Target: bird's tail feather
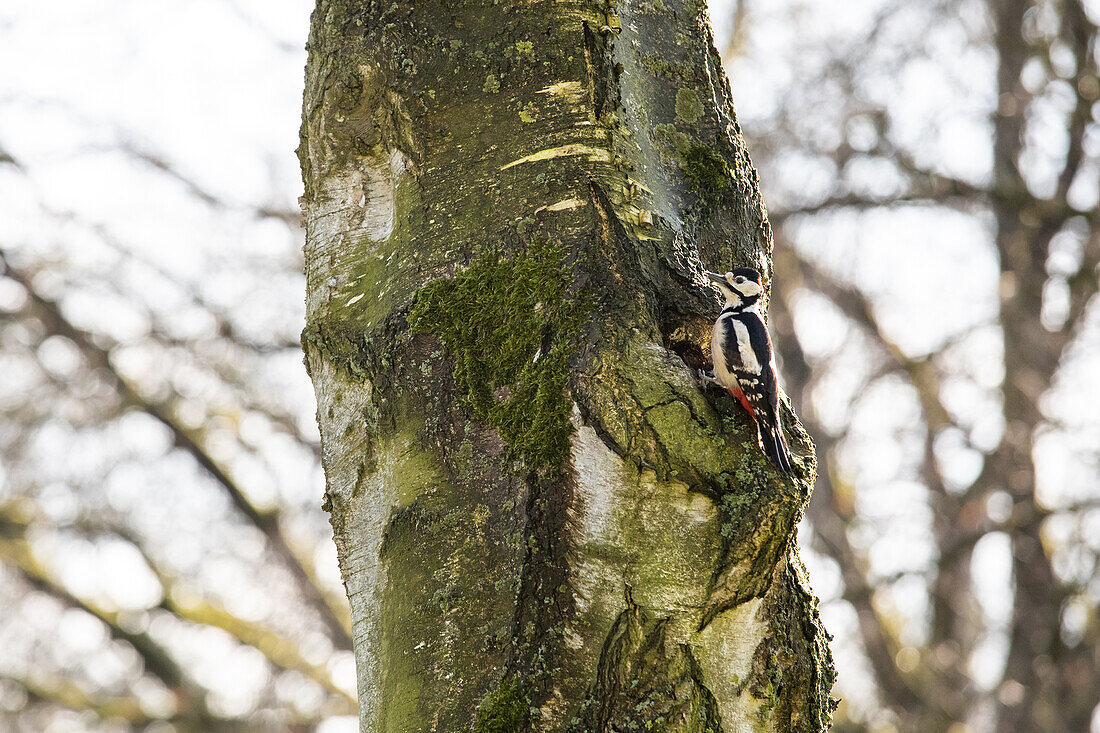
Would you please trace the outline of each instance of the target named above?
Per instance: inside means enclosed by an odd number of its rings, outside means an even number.
[[[761,436],[764,451],[771,461],[783,472],[787,474],[793,474],[794,470],[790,457],[790,453],[782,430],[777,421],[775,429],[766,428]]]

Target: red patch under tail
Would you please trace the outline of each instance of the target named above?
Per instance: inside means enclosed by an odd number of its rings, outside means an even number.
[[[741,390],[735,387],[728,387],[727,389],[732,396],[740,401],[745,410],[751,415],[755,421],[756,418],[755,412],[753,409],[747,398]]]

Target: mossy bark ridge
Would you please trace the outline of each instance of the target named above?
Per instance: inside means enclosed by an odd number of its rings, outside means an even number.
[[[701,2],[473,2],[320,0],[312,18],[300,154],[305,184],[307,324],[302,340],[317,396],[329,509],[354,621],[362,731],[746,731],[818,731],[827,728],[833,672],[825,636],[792,539],[816,470],[812,447],[789,409],[784,414],[801,471],[794,482],[775,473],[756,444],[754,429],[730,399],[701,391],[679,353],[706,340],[718,303],[702,284],[700,261],[769,270],[770,230]]]

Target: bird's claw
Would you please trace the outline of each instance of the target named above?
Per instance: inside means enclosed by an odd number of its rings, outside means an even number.
[[[704,385],[712,384],[719,385],[719,380],[709,373],[702,369],[696,369],[696,375],[699,381]]]

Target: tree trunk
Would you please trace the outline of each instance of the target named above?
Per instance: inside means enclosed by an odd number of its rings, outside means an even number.
[[[1062,638],[1062,613],[1071,589],[1060,581],[1042,538],[1045,513],[1037,503],[1034,441],[1046,421],[1040,403],[1054,380],[1066,348],[1072,341],[1072,333],[1052,331],[1044,325],[1041,315],[1051,241],[1064,223],[1062,218],[1032,214],[1038,206],[1025,204],[1028,189],[1020,165],[1025,146],[1025,113],[1030,97],[1021,77],[1031,51],[1020,32],[1032,4],[1024,0],[1006,0],[992,4],[998,60],[998,89],[1001,106],[995,118],[993,214],[1001,274],[1000,324],[1004,343],[1003,407],[1005,426],[1002,442],[988,459],[987,474],[1012,497],[1012,556],[1014,598],[1004,679],[998,691],[997,730],[1007,733],[1069,733],[1088,729],[1096,704],[1097,657],[1087,643],[1069,647]],[[1074,177],[1063,172],[1060,186],[1067,190]]]
[[[816,471],[812,446],[788,408],[783,413],[799,467],[796,480],[779,476],[759,449],[750,420],[727,395],[702,390],[692,374],[718,309],[714,294],[702,284],[700,258],[717,269],[749,264],[769,274],[771,233],[701,0],[655,0],[623,4],[320,0],[312,20],[300,155],[305,185],[307,320],[303,342],[317,397],[329,510],[352,611],[362,731],[825,730],[831,710],[831,658],[793,538]]]

